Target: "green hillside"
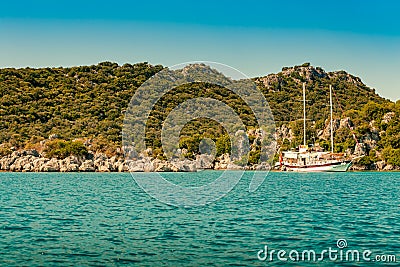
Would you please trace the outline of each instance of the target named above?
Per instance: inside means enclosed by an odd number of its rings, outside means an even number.
[[[115,63],[104,62],[97,65],[66,68],[15,69],[11,68],[0,69],[0,134],[1,154],[9,154],[12,148],[39,147],[40,141],[54,135],[61,140],[70,141],[78,138],[84,142],[90,140],[90,150],[105,152],[109,154],[118,154],[121,143],[121,131],[125,110],[136,89],[147,79],[162,69],[164,66],[155,66],[145,63],[119,65]],[[377,132],[379,136],[375,143],[366,148],[366,156],[364,160],[370,163],[384,159],[400,167],[398,154],[400,150],[399,122],[400,106],[381,97],[372,89],[363,84],[360,78],[352,76],[344,71],[326,72],[321,68],[315,68],[306,63],[301,66],[283,68],[281,72],[254,79],[268,101],[273,112],[278,127],[286,126],[293,131],[294,136],[292,140],[279,139],[279,143],[282,148],[298,145],[302,139],[302,95],[302,83],[306,81],[307,95],[307,140],[311,143],[319,142],[329,149],[329,143],[318,134],[325,129],[325,121],[329,115],[329,96],[328,85],[332,85],[334,89],[335,118],[349,117],[359,142],[363,142]],[[153,156],[162,157],[160,134],[162,122],[170,110],[187,99],[202,96],[221,100],[234,109],[249,128],[255,125],[254,117],[250,110],[239,97],[229,90],[210,84],[194,83],[189,86],[183,86],[163,97],[152,111],[147,127],[146,141],[148,146],[153,148]],[[208,137],[217,141],[219,152],[223,153],[227,151],[226,134],[221,126],[210,120],[201,119],[192,122],[185,127],[181,134],[181,147],[187,148],[189,157],[197,153],[198,143],[202,137]],[[350,129],[345,128],[335,132],[336,151],[354,150],[355,142],[352,137]],[[385,115],[391,118],[385,121]],[[394,111],[393,116],[387,114]]]
[[[0,135],[0,143],[8,143],[12,146],[22,147],[31,142],[35,142],[43,138],[47,138],[52,134],[56,134],[60,139],[70,140],[76,138],[95,138],[113,148],[120,144],[122,124],[126,107],[136,88],[153,75],[162,69],[162,66],[152,66],[146,63],[119,66],[114,63],[104,62],[94,66],[84,66],[68,68],[14,69],[0,69],[0,94],[1,98],[0,111],[1,128]]]

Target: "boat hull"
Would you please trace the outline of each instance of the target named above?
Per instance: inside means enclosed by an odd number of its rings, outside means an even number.
[[[346,172],[352,164],[352,162],[350,161],[346,161],[344,162],[338,162],[325,164],[317,165],[307,165],[299,166],[289,165],[285,165],[285,166],[288,171],[303,172]]]

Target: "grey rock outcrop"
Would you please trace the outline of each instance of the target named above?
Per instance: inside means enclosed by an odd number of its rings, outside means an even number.
[[[224,154],[218,157],[216,162],[215,163],[214,169],[217,170],[222,170],[227,169],[229,164],[232,164],[229,154]]]
[[[347,118],[339,119],[337,118],[332,120],[333,131],[335,132],[339,130],[344,128],[351,129],[355,126],[349,117],[345,117]],[[318,137],[327,140],[329,140],[331,134],[331,130],[330,119],[326,119],[325,122],[325,126],[323,130],[322,130],[318,133]]]
[[[196,166],[196,162],[195,161],[187,160],[189,159],[186,159],[182,160],[176,160],[172,162],[173,167],[177,170],[175,171],[186,172],[192,172],[197,170]]]
[[[32,167],[32,164],[31,164],[33,156],[29,155],[27,156],[25,156],[17,157],[13,163],[9,168],[10,171],[30,171]]]
[[[385,114],[384,115],[382,119],[381,123],[386,123],[386,124],[390,122],[396,115],[395,116],[395,112],[389,112]]]
[[[51,159],[45,163],[40,167],[39,171],[44,172],[55,172],[60,171],[60,168],[58,160],[54,158]]]
[[[74,156],[70,156],[60,161],[59,160],[60,171],[63,172],[74,172],[79,171],[79,166],[81,165],[81,161],[76,157]]]
[[[196,156],[196,168],[199,169],[212,169],[213,167],[214,156],[213,155],[201,154]]]
[[[378,170],[385,170],[383,169],[387,166],[386,165],[385,161],[379,161],[375,163],[377,171]]]
[[[388,165],[385,166],[383,170],[387,171],[391,171],[395,169],[393,165],[388,164]]]
[[[47,158],[35,158],[33,161],[33,166],[32,171],[37,172],[43,171],[42,168],[43,165],[49,161],[49,159]]]
[[[79,171],[88,172],[94,172],[96,169],[94,165],[93,160],[86,160],[82,162],[81,166],[79,166]]]
[[[281,125],[283,126],[277,128],[276,131],[276,135],[277,139],[281,139],[282,140],[286,139],[290,141],[292,141],[294,139],[294,135],[292,129],[291,129],[285,124]]]

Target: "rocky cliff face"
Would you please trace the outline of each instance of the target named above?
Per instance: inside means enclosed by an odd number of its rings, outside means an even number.
[[[277,84],[281,86],[285,86],[287,83],[287,78],[290,77],[299,83],[305,80],[314,80],[317,78],[326,78],[330,76],[324,70],[320,68],[316,68],[312,66],[296,66],[294,67],[284,67],[280,73],[276,74],[270,74],[264,77],[257,78],[256,81],[261,83],[268,89],[275,90]],[[334,76],[333,72],[331,75]]]
[[[342,81],[353,84],[356,86],[365,87],[365,86],[359,77],[357,77],[343,71],[327,72],[321,68],[312,66],[306,63],[301,66],[287,67],[283,67],[281,72],[276,74],[274,73],[260,78],[256,78],[256,82],[261,82],[266,88],[271,89],[276,88],[277,83],[278,85],[285,86],[289,77],[295,81],[299,83],[306,81],[315,81],[319,79],[331,79],[340,78]]]

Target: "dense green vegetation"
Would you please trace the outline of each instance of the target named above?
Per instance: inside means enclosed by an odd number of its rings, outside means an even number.
[[[0,94],[1,98],[0,109],[0,143],[7,143],[12,146],[23,147],[28,143],[32,136],[41,136],[46,138],[52,134],[57,134],[61,139],[70,140],[78,137],[106,139],[109,147],[116,149],[120,144],[120,137],[125,109],[136,88],[153,75],[162,69],[162,66],[152,66],[146,63],[141,63],[133,65],[127,64],[120,66],[114,63],[106,62],[93,66],[85,66],[68,68],[16,69],[0,69]]]
[[[395,103],[389,103],[384,105],[380,105],[374,102],[370,102],[362,108],[360,112],[353,112],[353,119],[359,126],[358,130],[359,134],[372,135],[374,131],[380,133],[380,139],[376,149],[368,151],[369,156],[373,162],[375,162],[383,159],[389,164],[396,166],[400,166],[400,100]],[[391,114],[388,112],[393,112],[386,120],[384,114]],[[371,123],[373,127],[368,127]]]
[[[178,105],[189,99],[199,97],[206,97],[218,100],[231,107],[239,116],[245,125],[249,127],[253,127],[257,124],[255,118],[249,107],[245,104],[243,100],[231,91],[222,87],[214,85],[202,83],[193,83],[186,85],[177,87],[172,91],[164,95],[156,104],[149,117],[147,122],[146,141],[147,145],[150,146],[158,156],[161,152],[161,134],[162,124],[170,111]],[[203,118],[190,121],[181,131],[181,136],[180,147],[188,149],[187,157],[194,158],[199,151],[199,147],[200,141],[204,138],[208,138],[216,142],[217,150],[217,156],[230,151],[230,140],[226,138],[227,134],[224,128],[215,121],[210,119]]]
[[[59,158],[74,154],[84,155],[88,150],[105,152],[109,154],[118,154],[121,143],[121,133],[125,110],[136,89],[146,80],[164,68],[144,63],[119,65],[109,62],[104,62],[97,65],[66,68],[15,69],[11,68],[0,69],[0,155],[9,154],[13,149],[39,147],[39,143],[55,133],[60,140],[47,142],[45,152]],[[363,159],[364,163],[384,160],[390,164],[400,166],[400,102],[393,103],[377,95],[374,90],[363,84],[359,78],[350,75],[343,71],[326,73],[320,68],[312,68],[308,62],[300,66],[282,68],[280,73],[254,79],[268,101],[273,112],[278,127],[285,124],[291,128],[295,136],[293,140],[278,140],[282,148],[294,147],[302,142],[302,102],[301,82],[306,82],[307,96],[307,140],[311,143],[318,142],[328,150],[331,143],[318,137],[318,132],[322,130],[329,115],[329,102],[328,85],[332,85],[334,89],[335,117],[350,117],[354,127],[354,132],[361,143],[365,137],[378,133],[379,139],[375,147],[368,152],[367,157]],[[222,101],[236,111],[248,129],[255,126],[255,119],[250,109],[244,104],[243,100],[228,89],[209,84],[194,83],[177,88],[160,99],[151,113],[147,123],[146,138],[146,145],[152,148],[153,156],[163,158],[160,133],[163,122],[170,111],[185,100],[196,97],[208,97]],[[223,128],[214,121],[207,119],[197,119],[186,125],[181,133],[180,147],[187,150],[186,156],[192,158],[198,153],[199,142],[205,137],[213,140],[216,144],[217,156],[230,151],[229,137]],[[335,133],[335,151],[354,150],[355,142],[350,129],[344,128]],[[249,156],[250,162],[256,162],[260,154],[254,150]],[[90,146],[71,141],[78,138],[90,141]],[[389,112],[395,112],[390,121],[385,121],[384,116]]]
[[[73,156],[84,157],[86,156],[88,152],[86,148],[82,142],[78,141],[52,140],[46,144],[46,148],[44,150],[46,157],[53,158],[53,157],[62,159],[73,155]]]

